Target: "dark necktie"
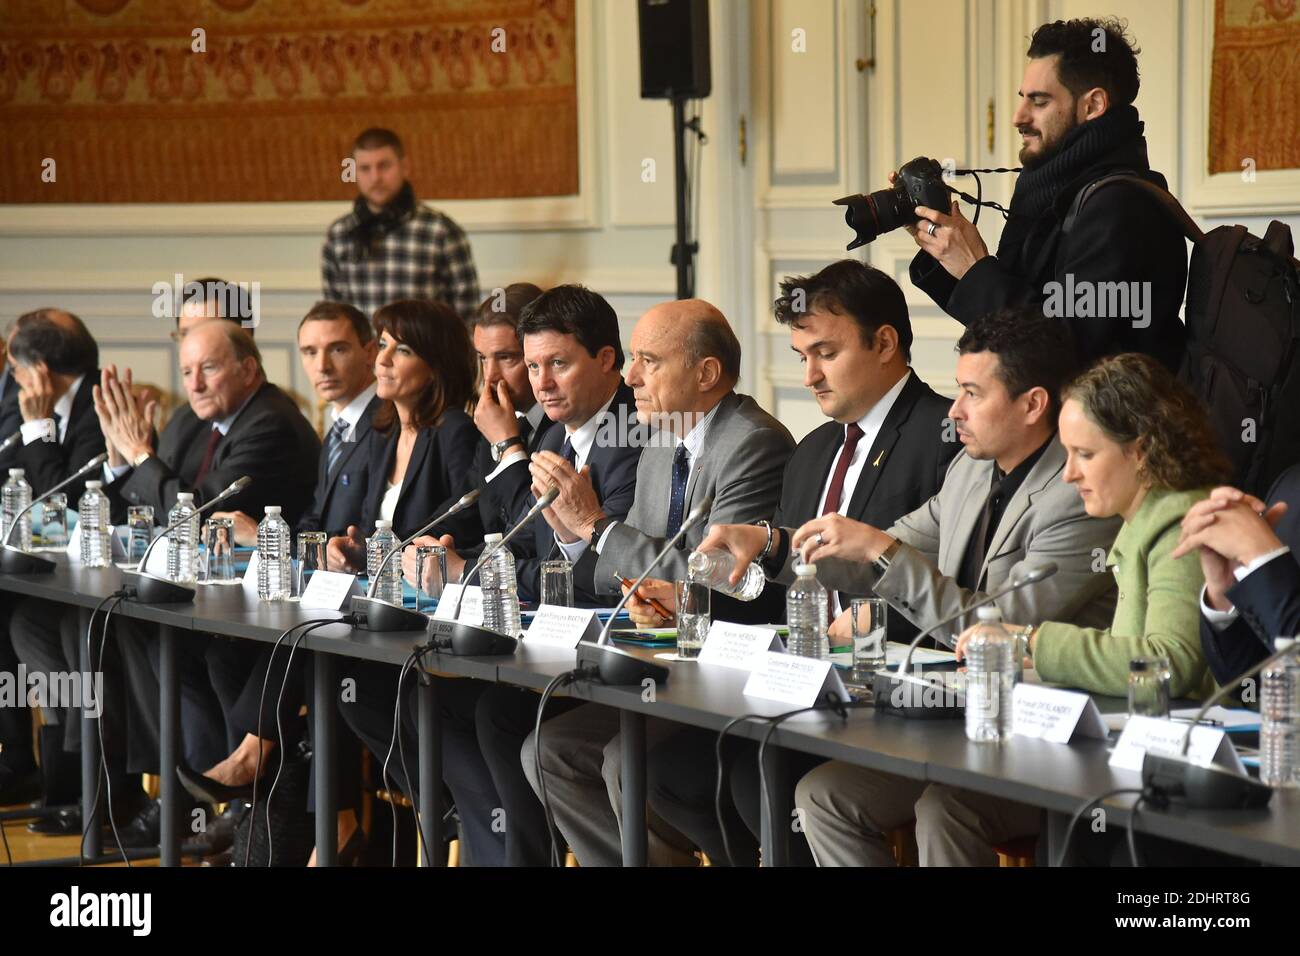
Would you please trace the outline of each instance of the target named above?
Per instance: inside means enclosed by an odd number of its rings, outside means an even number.
[[[194,479],[193,483],[196,488],[207,475],[212,465],[216,449],[222,437],[220,430],[214,425],[210,432],[208,444],[203,458]]]
[[[979,590],[982,572],[993,527],[993,514],[999,499],[1005,477],[995,471],[990,489],[966,552],[966,562],[962,570],[960,582],[972,590]]]
[[[53,412],[52,415],[55,426],[54,440],[57,442],[62,442],[61,433],[61,427],[63,420],[63,416],[57,412]]]
[[[338,418],[334,423],[326,439],[326,449],[327,461],[326,478],[331,477],[342,455],[346,435],[350,427],[346,419]]]
[[[845,437],[827,492],[822,510],[822,515],[837,513],[840,509],[847,472],[857,446],[864,433],[858,423],[854,422],[846,426]],[[833,621],[836,613],[836,592],[828,590],[828,621]]]
[[[857,446],[864,433],[860,426],[855,422],[846,427],[845,439],[827,492],[821,514],[825,515],[838,512],[841,504],[847,472]]]
[[[576,450],[574,448],[570,439],[566,436],[562,449],[562,455],[570,465],[577,469],[576,459],[577,460]]]
[[[683,522],[685,500],[690,468],[689,454],[684,443],[679,443],[674,453],[672,467],[670,499],[666,534],[669,539],[678,533]]]

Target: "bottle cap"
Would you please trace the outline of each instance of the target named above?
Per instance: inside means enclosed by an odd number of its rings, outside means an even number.
[[[1295,645],[1297,639],[1294,637],[1276,637],[1274,643],[1275,651],[1280,651],[1288,647]]]
[[[9,468],[8,473],[10,478],[22,478],[25,474],[25,470],[22,468]]]
[[[376,519],[375,526],[376,530],[385,529],[390,529],[392,525],[391,519]]]
[[[805,563],[801,561],[796,561],[793,567],[795,574],[800,576],[807,575],[815,575],[817,570],[816,563]]]
[[[983,605],[977,609],[977,620],[982,623],[990,623],[1001,622],[1002,618],[1000,609],[994,605]]]
[[[489,545],[501,541],[504,536],[500,533],[492,533],[484,535],[484,544]]]
[[[281,513],[282,507],[278,505],[266,505],[264,509],[264,514],[269,515],[278,515]]]
[[[179,492],[177,495],[177,503],[185,503],[192,504],[194,499],[194,494],[191,492]]]
[[[85,483],[86,490],[98,490],[102,488],[102,481],[98,480],[90,480]]]

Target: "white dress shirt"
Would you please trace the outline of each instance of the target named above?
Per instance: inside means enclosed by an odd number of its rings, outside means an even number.
[[[376,392],[376,383],[372,382],[369,386],[356,396],[350,403],[340,410],[333,410],[330,428],[340,419],[346,421],[349,427],[343,438],[344,443],[354,441],[357,424]]]
[[[1235,606],[1224,612],[1209,606],[1207,599],[1207,588],[1203,585],[1200,601],[1201,611],[1214,631],[1221,632],[1235,622],[1239,614]],[[1248,564],[1232,571],[1239,583],[1255,570],[1278,557],[1290,553],[1290,548],[1284,546],[1259,556]]]
[[[525,446],[513,445],[502,459],[496,466],[485,478],[485,482],[490,482],[515,463],[521,460],[527,460],[529,456]],[[540,403],[536,403],[527,413],[516,412],[516,418],[520,420],[526,420],[531,427],[533,433],[535,433],[544,415],[544,408]]]

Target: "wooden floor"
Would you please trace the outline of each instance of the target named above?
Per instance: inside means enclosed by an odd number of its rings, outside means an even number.
[[[27,828],[28,820],[3,820],[4,834],[14,863],[63,858],[77,859],[80,836],[50,836],[31,833]],[[155,858],[144,860],[132,860],[132,866],[157,866],[160,862]],[[0,867],[9,864],[10,857],[5,854],[3,841],[0,841]],[[112,845],[112,835],[106,831],[105,848]],[[19,809],[16,807],[0,807],[0,810]],[[104,864],[110,866],[125,866],[120,863]],[[184,865],[192,865],[192,861],[187,859]]]

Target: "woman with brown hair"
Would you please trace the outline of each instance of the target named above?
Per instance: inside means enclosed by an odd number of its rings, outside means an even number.
[[[378,518],[391,521],[394,535],[400,539],[421,528],[460,487],[473,464],[480,435],[464,409],[473,392],[476,376],[474,353],[463,321],[445,304],[422,300],[398,300],[379,309],[373,319],[379,341],[375,367],[377,397],[386,403],[375,412],[373,428],[382,436],[374,445],[361,525],[349,527],[347,535],[332,538],[327,548],[330,569],[364,570],[365,564],[364,539],[372,533]],[[447,528],[435,529],[462,539],[481,533],[475,509],[469,509]]]

